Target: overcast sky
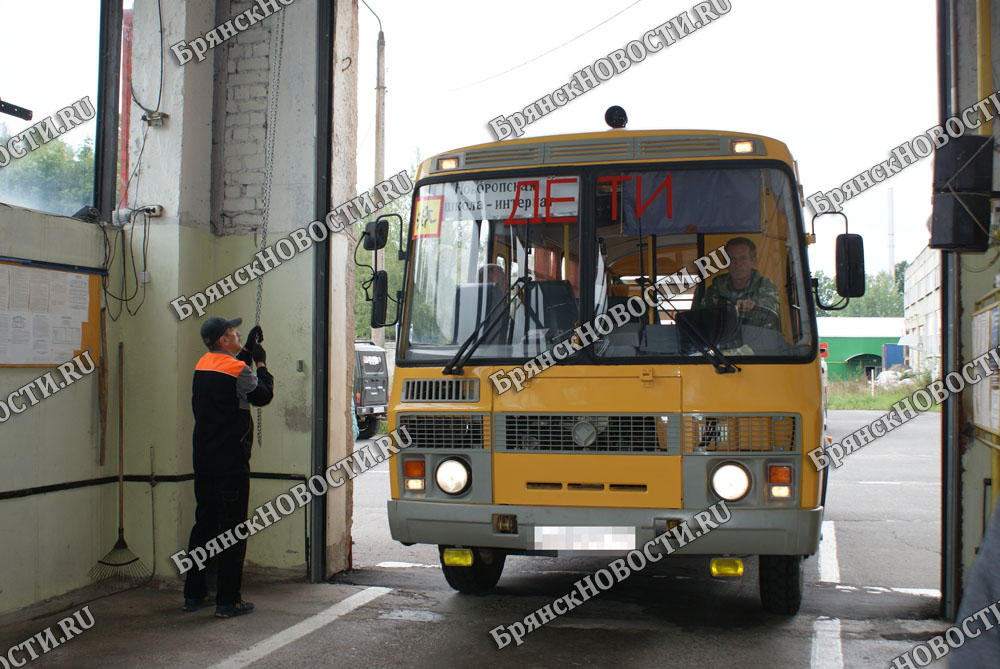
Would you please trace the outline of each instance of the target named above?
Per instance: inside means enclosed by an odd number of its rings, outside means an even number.
[[[930,0],[771,0],[764,2],[732,0],[732,10],[713,23],[586,93],[526,129],[527,136],[605,129],[604,110],[615,103],[627,109],[632,129],[722,129],[762,134],[785,141],[797,161],[806,195],[834,187],[888,157],[891,149],[937,123],[934,3]],[[696,4],[695,0],[541,1],[509,0],[501,5],[453,0],[432,0],[420,3],[397,0],[367,0],[381,18],[386,37],[387,85],[386,174],[393,174],[439,152],[493,140],[488,120],[514,112],[569,81],[573,73]],[[97,52],[96,0],[62,0],[48,4],[60,10],[46,12],[46,30],[53,58],[16,58],[37,49],[38,34],[25,30],[6,31],[0,98],[48,113],[96,91],[96,62],[70,54]],[[851,230],[864,235],[868,272],[888,268],[888,192],[895,191],[895,260],[913,260],[927,242],[932,160],[925,159],[846,204]],[[378,25],[372,13],[359,2],[359,190],[373,185],[375,53]],[[819,243],[810,249],[811,267],[833,273],[833,238],[843,229],[837,217],[823,217]],[[28,25],[38,20],[35,2],[0,0],[0,14],[8,25]],[[74,144],[93,131],[92,122],[65,137]],[[6,116],[2,120],[14,132],[28,124]],[[585,32],[583,36],[545,56],[536,57]],[[530,64],[482,82],[528,60]]]
[[[0,115],[0,124],[5,124],[11,134],[15,134],[62,108],[88,95],[96,108],[99,31],[99,0],[46,0],[42,2],[19,0],[0,0],[0,25],[23,28],[3,30],[0,76],[0,99],[32,110],[35,116],[30,122],[8,115]],[[94,137],[95,120],[74,129],[61,139],[78,146],[86,137]],[[42,33],[24,27],[38,24],[42,7],[45,25]]]
[[[888,157],[891,149],[937,123],[935,9],[932,0],[770,0],[766,3],[732,0],[732,10],[715,22],[586,93],[526,129],[526,137],[606,129],[603,112],[614,103],[627,109],[630,129],[723,129],[761,134],[783,140],[797,161],[806,195],[834,187]],[[387,83],[386,174],[394,173],[436,153],[495,139],[488,128],[489,119],[516,111],[567,82],[575,72],[696,4],[695,0],[642,0],[553,2],[513,0],[497,5],[446,0],[418,3],[387,0],[367,0],[381,18],[386,40]],[[894,189],[895,261],[913,260],[927,243],[932,159],[925,159],[846,204],[851,231],[864,234],[867,271],[888,269],[888,191]],[[378,25],[372,13],[359,3],[360,43],[359,86],[359,190],[373,181],[375,56]],[[811,266],[833,273],[833,239],[842,229],[842,218],[826,216],[818,233],[821,241],[810,249]],[[547,51],[599,25],[585,36],[508,74],[478,83]]]

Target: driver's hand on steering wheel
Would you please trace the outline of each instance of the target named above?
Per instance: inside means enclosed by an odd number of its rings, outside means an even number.
[[[737,309],[741,312],[748,312],[753,310],[756,305],[755,301],[747,299],[741,299],[736,302]]]

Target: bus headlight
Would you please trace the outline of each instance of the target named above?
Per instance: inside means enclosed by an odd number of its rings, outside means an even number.
[[[463,492],[467,489],[470,478],[470,472],[468,466],[462,461],[455,459],[446,459],[438,465],[435,475],[435,479],[439,488],[446,493],[453,495],[457,495]]]
[[[733,463],[726,463],[716,468],[711,475],[711,486],[714,493],[719,497],[727,501],[737,501],[746,495],[750,487],[750,476],[746,469],[740,465]]]

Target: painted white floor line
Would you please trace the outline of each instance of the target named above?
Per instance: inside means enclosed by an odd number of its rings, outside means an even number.
[[[847,485],[882,485],[905,486],[928,486],[932,487],[941,485],[940,482],[903,481],[862,481],[846,482]]]
[[[835,584],[836,590],[842,592],[856,592],[868,595],[872,595],[896,593],[936,598],[940,598],[940,591],[935,589],[897,587],[871,586],[855,586],[851,585]]]
[[[377,564],[376,567],[381,568],[427,568],[436,569],[440,568],[440,565],[433,565],[414,563],[394,561],[385,561]]]
[[[818,619],[813,622],[813,633],[810,665],[812,669],[844,669],[841,640],[841,625],[839,619]]]
[[[377,587],[369,587],[308,618],[257,643],[245,650],[230,657],[215,665],[210,669],[234,669],[246,666],[315,631],[357,608],[393,590],[389,588]]]
[[[822,540],[820,544],[818,557],[819,581],[836,583],[840,583],[840,571],[837,553],[837,542],[834,521],[826,521],[822,522]]]
[[[910,588],[903,588],[895,587],[889,589],[893,591],[908,594],[937,598],[941,597],[940,591],[936,589]]]

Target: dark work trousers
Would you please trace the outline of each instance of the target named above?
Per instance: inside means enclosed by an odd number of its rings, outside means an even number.
[[[191,531],[188,553],[199,547],[208,552],[206,544],[226,531],[231,530],[247,519],[249,491],[249,477],[245,473],[232,476],[209,477],[195,475],[196,514],[194,526]],[[237,539],[237,543],[225,549],[218,555],[217,576],[217,605],[232,605],[241,600],[241,587],[242,571],[246,548],[246,541]],[[200,599],[207,595],[205,571],[195,565],[187,574],[184,591],[185,598]]]

